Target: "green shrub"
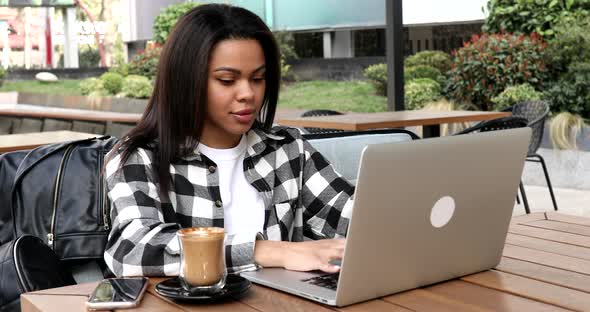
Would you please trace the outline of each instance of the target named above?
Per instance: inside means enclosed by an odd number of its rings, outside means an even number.
[[[445,81],[445,78],[438,69],[430,66],[424,65],[417,65],[419,66],[408,67],[404,68],[404,82],[408,82],[414,79],[421,78],[428,78],[438,82],[441,86]]]
[[[405,104],[406,109],[410,110],[414,110],[422,108],[426,104],[430,102],[439,100],[442,97],[441,92],[441,87],[439,83],[434,80],[427,78],[419,78],[410,81],[406,83],[404,88]]]
[[[80,49],[79,60],[79,67],[82,68],[94,68],[99,67],[100,63],[100,54],[98,49],[87,45]]]
[[[129,75],[137,75],[144,76],[152,80],[153,80],[156,75],[159,57],[162,49],[160,46],[154,46],[156,47],[149,48],[134,56],[129,63],[128,72]]]
[[[422,51],[408,57],[404,62],[404,67],[411,67],[423,65],[433,67],[439,70],[441,74],[445,74],[451,67],[451,56],[445,52],[439,51],[430,51]]]
[[[138,98],[148,98],[151,96],[153,89],[153,85],[147,77],[135,75],[128,75],[124,80],[123,84],[122,91],[127,97]]]
[[[587,30],[590,29],[590,13],[585,14],[577,14],[570,18],[563,20],[554,27],[555,37],[548,41],[548,47],[546,52],[549,66],[552,72],[554,80],[558,80],[561,75],[567,72],[568,66],[572,63],[590,61],[590,32]]]
[[[294,48],[294,38],[291,32],[282,31],[274,32],[275,38],[281,54],[281,79],[284,81],[296,81],[297,77],[290,69],[288,62],[294,60],[298,58],[297,54]]]
[[[94,77],[90,78],[88,78],[81,81],[79,84],[81,92],[84,95],[88,95],[96,91],[104,91],[103,82],[102,80]]]
[[[545,98],[551,101],[551,110],[554,112],[568,112],[582,116],[584,118],[590,118],[590,62],[585,62],[581,63],[574,63],[570,65],[568,70],[545,94]]]
[[[193,2],[185,2],[182,3],[171,5],[162,10],[162,12],[155,18],[153,28],[153,40],[158,43],[163,44],[166,40],[169,34],[170,33],[180,17],[195,7],[199,5],[199,3]]]
[[[521,0],[517,1],[513,0],[490,0],[487,4],[488,14],[483,27],[483,31],[489,33],[495,33],[503,31],[527,34],[535,32],[546,38],[552,38],[555,34],[553,27],[562,20],[569,18],[578,12],[588,12],[590,9],[590,1],[586,0]]]
[[[485,34],[480,36],[474,35],[470,41],[465,43],[464,47],[453,52],[454,58],[445,89],[445,95],[457,102],[469,102],[475,104],[480,110],[489,110],[494,106],[490,99],[503,91],[507,86],[528,83],[538,89],[547,79],[548,75],[545,63],[545,54],[546,44],[539,35],[533,34],[529,36],[502,33],[489,35]]]
[[[109,72],[113,72],[118,74],[124,77],[127,77],[129,74],[129,64],[125,63],[121,63],[119,64],[114,66],[109,69]]]
[[[504,91],[497,96],[491,99],[494,104],[493,109],[499,111],[509,107],[517,103],[526,101],[539,100],[542,98],[542,94],[534,89],[530,84],[527,83],[519,85],[507,87]]]
[[[110,94],[114,95],[118,94],[121,90],[123,85],[123,78],[120,74],[112,72],[107,72],[102,75],[101,76],[100,78],[103,84],[104,90],[105,90]]]
[[[369,66],[364,71],[364,76],[371,82],[374,87],[375,91],[377,95],[386,96],[387,94],[387,65],[382,63],[381,64],[377,64]]]

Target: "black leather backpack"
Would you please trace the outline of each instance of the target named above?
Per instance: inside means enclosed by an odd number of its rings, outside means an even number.
[[[22,248],[43,242],[48,248],[37,248],[49,258],[54,257],[58,260],[102,260],[109,231],[109,204],[104,180],[102,174],[105,156],[118,140],[107,136],[98,138],[47,145],[28,151],[13,152],[0,155],[0,250],[4,250],[4,262],[20,266],[13,256],[18,254],[15,246]],[[41,270],[37,271],[49,279],[45,285],[30,285],[26,289],[18,288],[14,278],[4,274],[12,274],[10,270],[0,270],[0,281],[7,282],[0,289],[0,299],[8,300],[10,287],[7,283],[12,283],[13,289],[21,292],[30,290],[61,286],[60,281],[51,281],[49,272]],[[33,243],[17,244],[18,239],[27,236],[32,236],[37,238]]]

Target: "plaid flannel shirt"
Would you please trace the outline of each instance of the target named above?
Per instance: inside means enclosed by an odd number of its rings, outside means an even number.
[[[219,188],[219,179],[215,163],[199,152],[195,151],[170,165],[171,183],[167,200],[158,194],[159,185],[152,151],[148,148],[139,148],[131,154],[128,160],[121,166],[119,151],[111,151],[112,156],[106,166],[106,179],[111,208],[111,217],[112,228],[105,251],[104,258],[110,269],[118,276],[147,276],[178,275],[180,267],[180,246],[175,234],[178,228],[204,226],[224,227],[224,211]],[[244,171],[247,181],[262,195],[265,205],[264,233],[240,233],[226,236],[226,260],[229,273],[234,273],[257,269],[254,259],[254,247],[256,239],[291,241],[303,241],[304,236],[313,239],[345,237],[351,215],[353,187],[333,169],[323,156],[304,140],[296,129],[276,127],[267,132],[256,128],[247,133],[247,147],[244,163]]]

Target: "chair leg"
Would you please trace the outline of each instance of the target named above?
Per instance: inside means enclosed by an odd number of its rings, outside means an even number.
[[[516,199],[517,204],[521,205],[520,204],[520,196],[518,194],[517,192]]]
[[[522,197],[523,202],[526,214],[530,214],[530,210],[528,202],[524,188],[522,181],[521,181],[519,186]]]
[[[537,154],[536,154],[532,157],[538,158],[542,166],[543,170],[546,180],[550,194],[554,208],[555,212],[556,210],[557,212],[558,208],[550,179],[549,177],[547,168],[544,159],[541,155]]]

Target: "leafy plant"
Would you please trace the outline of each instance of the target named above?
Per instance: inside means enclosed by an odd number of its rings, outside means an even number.
[[[440,51],[433,51],[425,50],[427,51],[422,51],[410,56],[404,61],[404,65],[406,68],[411,67],[423,65],[433,67],[439,70],[441,74],[445,74],[450,68],[452,63],[450,55],[444,52]]]
[[[0,66],[0,80],[4,80],[6,78],[7,74],[7,70],[2,66]]]
[[[414,79],[421,78],[429,78],[438,82],[442,85],[445,81],[445,78],[438,69],[430,66],[424,65],[417,65],[419,66],[408,67],[404,68],[404,82],[408,82]]]
[[[122,92],[125,96],[135,98],[148,98],[151,96],[153,89],[153,85],[147,77],[135,75],[130,75],[124,78]]]
[[[297,77],[290,69],[288,62],[294,60],[298,58],[297,54],[294,48],[294,38],[291,32],[278,31],[280,32],[274,32],[274,36],[279,48],[281,55],[281,79],[285,81],[296,81]]]
[[[387,65],[382,63],[378,64],[372,65],[366,68],[363,73],[365,77],[369,80],[374,87],[376,95],[387,96]]]
[[[90,78],[89,78],[82,80],[79,84],[80,90],[83,95],[88,95],[92,93],[92,92],[99,91],[99,92],[103,91],[107,92],[104,89],[102,80],[94,77]]]
[[[98,49],[90,46],[91,45],[85,45],[80,49],[79,62],[79,67],[82,68],[94,68],[99,67],[100,59],[100,55]]]
[[[405,100],[405,105],[406,109],[410,110],[414,110],[418,109],[423,108],[425,104],[438,100],[442,97],[441,92],[441,87],[437,81],[427,78],[419,78],[410,81],[405,84],[404,92]]]
[[[517,103],[526,101],[539,100],[542,98],[542,94],[534,89],[530,84],[527,83],[514,86],[509,86],[496,97],[492,98],[492,102],[494,103],[494,110],[502,110],[511,106]]]
[[[587,30],[590,29],[590,11],[584,14],[579,13],[558,23],[554,28],[555,34],[554,38],[548,41],[547,56],[548,60],[548,64],[552,72],[554,79],[557,80],[563,73],[567,72],[567,68],[571,63],[582,62],[590,60],[590,32]]]
[[[488,15],[482,30],[487,33],[495,33],[503,31],[527,34],[534,32],[546,38],[552,38],[555,34],[553,26],[561,21],[570,17],[577,12],[590,10],[590,1],[586,0],[490,0],[487,5]]]
[[[545,93],[545,97],[551,101],[551,110],[555,112],[568,112],[582,116],[584,118],[590,118],[590,62],[582,62],[578,63],[574,63],[570,65],[567,72]]]
[[[121,63],[114,66],[109,69],[109,72],[113,72],[118,74],[124,77],[126,77],[129,75],[129,71],[130,65],[126,63]]]
[[[165,41],[180,17],[195,7],[199,5],[199,3],[193,2],[186,2],[182,3],[171,5],[167,7],[155,18],[153,28],[153,40],[158,43],[163,44]]]
[[[105,90],[110,94],[114,95],[120,92],[122,88],[123,84],[123,77],[119,74],[112,72],[107,72],[103,74],[102,74],[100,78],[102,82],[104,90]]]
[[[129,63],[128,74],[133,75],[138,75],[147,77],[152,80],[156,75],[159,57],[162,49],[160,46],[155,46],[144,50],[143,52],[136,54],[133,58]]]
[[[479,109],[490,110],[493,106],[491,99],[504,90],[507,86],[528,83],[536,88],[544,84],[548,77],[547,68],[545,64],[545,50],[547,45],[540,36],[534,33],[529,36],[525,35],[516,35],[508,33],[490,34],[484,34],[480,36],[474,35],[470,41],[466,42],[462,48],[453,52],[454,57],[451,69],[448,74],[448,78],[444,94],[458,102],[469,102],[475,104]]]

